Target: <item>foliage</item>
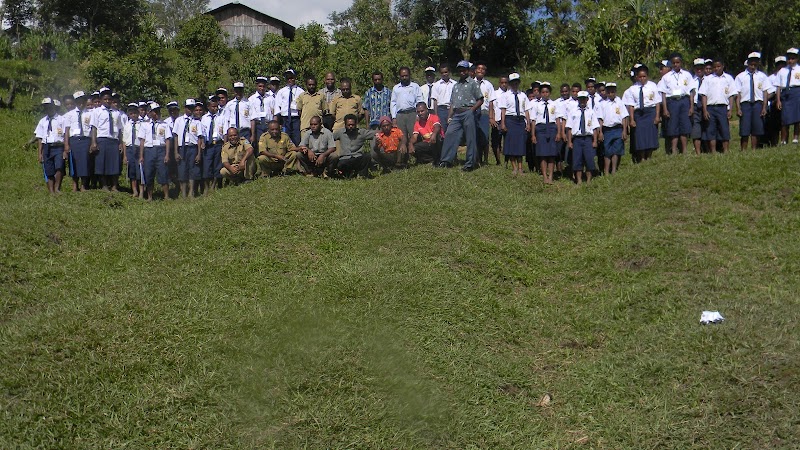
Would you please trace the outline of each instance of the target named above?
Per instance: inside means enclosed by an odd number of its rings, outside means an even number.
[[[144,25],[144,31],[132,37],[126,53],[119,54],[112,51],[100,51],[93,54],[86,65],[86,73],[89,83],[94,86],[108,86],[121,95],[123,100],[132,101],[144,99],[152,99],[156,101],[161,101],[172,92],[167,81],[170,75],[171,67],[165,53],[165,43],[163,38],[158,37],[154,28]]]
[[[53,28],[69,31],[78,36],[87,35],[92,38],[98,32],[102,31],[127,37],[139,33],[139,19],[146,9],[142,0],[39,0],[38,17],[41,26],[46,29]]]
[[[34,18],[36,6],[33,0],[3,0],[0,10],[0,16],[3,22],[8,23],[10,34],[18,34],[19,28],[25,26],[31,22]],[[21,36],[16,35],[17,38]]]
[[[216,20],[208,15],[198,15],[183,24],[175,39],[175,46],[181,57],[179,61],[179,69],[183,79],[197,87],[199,95],[203,95],[209,91],[209,82],[219,77],[222,62],[228,60],[230,56],[230,51],[225,42],[224,33]]]
[[[267,32],[259,44],[251,47],[240,45],[241,51],[241,61],[234,61],[229,64],[228,71],[233,81],[243,81],[249,88],[253,88],[255,77],[260,76],[269,76],[273,75],[280,76],[292,63],[291,50],[291,42],[286,38]]]
[[[169,40],[175,38],[185,22],[204,13],[208,9],[209,0],[146,0],[150,13],[154,18],[156,23],[156,29],[161,31],[162,35]]]

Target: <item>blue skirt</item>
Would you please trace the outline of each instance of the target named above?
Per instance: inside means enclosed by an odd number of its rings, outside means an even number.
[[[181,161],[178,162],[178,180],[181,182],[185,182],[191,180],[197,181],[202,179],[201,164],[196,164],[195,160],[198,152],[198,146],[195,144],[188,144],[180,147],[178,152],[181,157]]]
[[[634,110],[634,120],[636,121],[635,136],[636,151],[648,151],[657,149],[659,145],[658,127],[654,122],[656,113],[655,108],[647,108],[643,109],[638,109]]]
[[[624,156],[624,142],[622,138],[623,127],[604,127],[603,130],[605,146],[604,149],[604,157],[619,156]]]
[[[139,166],[138,147],[131,145],[126,147],[127,169],[127,178],[130,180],[137,180],[137,181],[141,178]]]
[[[69,138],[70,148],[70,175],[73,177],[87,177],[90,175],[89,164],[89,156],[90,138],[86,137],[76,137],[78,136]]]
[[[119,149],[120,140],[109,138],[97,138],[97,143],[98,151],[95,160],[95,175],[118,176],[121,172],[121,157]]]
[[[44,169],[45,175],[49,178],[54,177],[56,171],[64,171],[64,160],[63,155],[64,149],[64,145],[42,144],[42,149]]]
[[[536,147],[536,156],[543,157],[555,157],[559,155],[559,149],[555,140],[557,133],[557,127],[555,123],[548,124],[536,124],[535,131],[537,140]]]
[[[222,169],[221,151],[223,143],[219,142],[215,145],[209,143],[203,152],[203,179],[210,179],[221,178],[220,170]]]
[[[764,117],[761,116],[761,112],[763,108],[763,102],[759,101],[754,103],[746,102],[741,102],[742,117],[740,119],[740,137],[753,136],[761,136],[765,134],[765,126]]]
[[[503,151],[505,156],[525,156],[526,152],[526,143],[525,120],[525,116],[507,116],[505,120],[507,131],[505,138]]]
[[[800,87],[794,87],[788,90],[782,90],[781,95],[782,108],[781,115],[783,125],[788,125],[800,122]]]

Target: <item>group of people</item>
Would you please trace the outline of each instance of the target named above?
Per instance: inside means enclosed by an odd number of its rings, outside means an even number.
[[[553,183],[555,173],[570,168],[576,183],[588,182],[600,166],[605,174],[615,174],[627,140],[635,162],[646,160],[659,146],[659,123],[669,152],[686,152],[692,138],[695,152],[727,150],[730,137],[729,123],[734,107],[739,118],[743,149],[749,141],[755,147],[763,135],[771,144],[775,130],[780,131],[780,142],[788,143],[789,125],[794,125],[794,143],[800,131],[800,72],[796,47],[775,60],[775,72],[769,76],[759,70],[761,55],[755,51],[748,56],[745,69],[734,78],[726,73],[722,60],[694,59],[694,74],[685,70],[682,55],[674,54],[658,65],[661,71],[659,83],[651,81],[648,66],[639,63],[631,69],[632,86],[617,97],[617,85],[590,78],[581,83],[561,84],[557,98],[553,98],[551,83],[537,81],[522,91],[520,73],[500,77],[497,89],[486,78],[486,65],[460,61],[455,67],[458,78],[452,79],[449,65],[425,68],[425,84],[411,81],[411,69],[403,66],[397,71],[398,83],[389,89],[381,72],[372,73],[372,85],[362,97],[352,93],[352,81],[344,77],[337,85],[334,73],[326,73],[321,91],[314,76],[305,78],[302,88],[293,69],[284,72],[285,85],[276,77],[256,77],[254,94],[246,96],[244,82],[233,84],[233,96],[223,86],[203,99],[185,99],[183,115],[174,100],[163,107],[152,100],[121,105],[119,96],[106,87],[90,94],[79,91],[68,97],[43,99],[44,115],[34,131],[39,143],[39,158],[50,193],[58,192],[66,170],[73,179],[73,189],[84,191],[94,184],[117,191],[120,174],[126,173],[134,196],[153,200],[156,185],[168,199],[170,183],[175,181],[184,197],[215,190],[226,180],[234,184],[265,176],[298,174],[327,177],[363,175],[380,166],[385,172],[414,163],[449,169],[455,165],[459,146],[466,144],[466,158],[460,170],[469,171],[489,162],[490,147],[498,165],[502,153],[515,175],[524,173],[523,157],[527,157],[528,169],[540,171],[545,183]],[[362,118],[367,128],[358,128]]]

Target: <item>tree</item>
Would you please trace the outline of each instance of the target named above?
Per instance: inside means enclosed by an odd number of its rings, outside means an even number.
[[[160,30],[164,37],[168,39],[173,39],[178,33],[181,27],[184,23],[192,18],[202,14],[208,9],[209,0],[148,0],[148,5],[151,13],[155,19],[157,30]]]
[[[4,0],[2,7],[2,20],[9,24],[9,28],[13,33],[18,43],[21,36],[21,28],[34,19],[35,5],[32,0]]]
[[[40,0],[39,15],[40,24],[45,28],[51,27],[68,31],[78,36],[87,35],[92,39],[97,32],[104,30],[118,35],[127,36],[134,35],[140,32],[140,19],[145,8],[142,0]],[[103,42],[106,45],[117,40],[106,37]]]
[[[175,38],[175,46],[182,57],[179,64],[179,69],[182,74],[182,78],[195,85],[199,89],[201,94],[208,92],[208,85],[210,81],[215,80],[220,77],[220,67],[223,62],[228,60],[230,56],[230,51],[225,42],[224,33],[215,19],[207,15],[199,15],[185,22]]]

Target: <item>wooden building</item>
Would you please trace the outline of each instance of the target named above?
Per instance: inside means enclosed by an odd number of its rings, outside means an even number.
[[[267,15],[241,3],[235,1],[209,11],[205,14],[210,15],[216,19],[223,30],[228,34],[227,39],[228,45],[232,46],[237,39],[244,38],[255,44],[260,43],[266,33],[270,33],[291,39],[294,39],[295,28],[285,22]]]

